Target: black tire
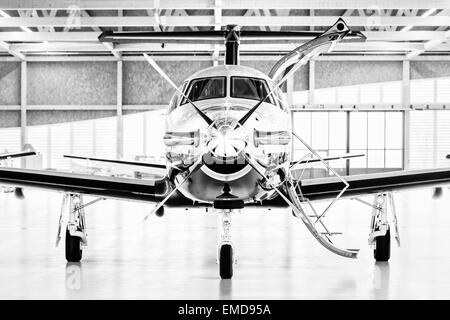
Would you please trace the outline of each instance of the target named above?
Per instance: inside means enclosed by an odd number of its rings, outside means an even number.
[[[233,275],[233,249],[231,245],[229,244],[225,244],[221,246],[219,256],[219,267],[220,275],[221,279],[231,279]]]
[[[376,261],[384,262],[389,260],[390,256],[390,231],[389,228],[384,236],[382,236],[376,237],[375,241],[376,241],[374,252],[374,257]]]
[[[67,261],[70,262],[79,262],[82,258],[81,241],[80,237],[72,236],[70,234],[69,230],[66,230],[65,247],[65,256]]]

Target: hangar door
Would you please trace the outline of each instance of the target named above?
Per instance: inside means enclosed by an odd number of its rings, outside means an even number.
[[[409,169],[416,169],[438,167],[450,167],[450,160],[446,159],[446,155],[450,153],[450,112],[443,110],[426,110],[422,111],[410,111],[409,140]]]

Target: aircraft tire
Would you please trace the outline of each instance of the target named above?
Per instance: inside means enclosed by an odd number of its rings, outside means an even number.
[[[233,249],[231,245],[229,244],[223,244],[220,249],[219,258],[219,271],[221,279],[231,279],[233,275]]]
[[[390,231],[389,228],[384,236],[375,237],[375,241],[376,241],[374,252],[374,257],[376,261],[388,261],[390,257]]]
[[[82,258],[81,240],[80,237],[75,236],[71,236],[69,231],[67,228],[66,232],[65,245],[65,256],[67,261],[70,262],[79,262]]]

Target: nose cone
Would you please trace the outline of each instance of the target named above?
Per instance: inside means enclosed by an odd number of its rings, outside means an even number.
[[[210,137],[207,146],[210,152],[216,157],[223,157],[228,158],[237,157],[242,150],[247,146],[248,136],[243,128],[239,125],[237,120],[232,118],[223,118],[215,121],[214,124],[210,128]]]

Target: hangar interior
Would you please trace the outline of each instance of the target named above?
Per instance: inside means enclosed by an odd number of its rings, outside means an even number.
[[[166,1],[64,1],[64,6],[54,0],[0,1],[0,153],[17,151],[30,144],[41,154],[42,168],[70,170],[84,164],[61,157],[67,154],[164,162],[164,115],[173,90],[143,58],[142,53],[150,54],[177,85],[194,72],[210,66],[223,64],[224,46],[206,43],[174,44],[148,43],[115,45],[97,42],[101,31],[192,31],[219,30],[230,24],[240,25],[241,30],[293,31],[324,31],[340,17],[354,30],[362,31],[368,40],[362,43],[343,42],[335,46],[332,51],[315,58],[295,72],[282,88],[291,108],[293,129],[322,155],[336,155],[349,152],[364,153],[365,157],[331,163],[341,173],[354,174],[397,170],[449,167],[450,131],[450,3],[446,1],[394,1],[378,0],[342,1],[283,0],[233,1],[222,0]],[[3,232],[9,236],[11,246],[18,246],[10,260],[18,262],[21,248],[31,246],[29,236],[14,237],[14,229],[20,225],[34,234],[33,225],[51,235],[54,229],[25,215],[28,210],[53,217],[59,211],[55,196],[38,193],[46,199],[45,205],[34,195],[20,204],[9,194],[2,194],[0,218],[4,217]],[[240,49],[240,64],[268,72],[275,62],[300,44],[287,42],[282,44],[243,44]],[[335,284],[347,288],[336,297],[419,297],[397,288],[404,282],[398,280],[394,285],[396,293],[371,288],[355,289],[355,285]],[[103,271],[84,266],[83,273],[96,297],[109,297],[110,291],[93,288],[94,274],[101,278],[102,272],[120,273],[128,267],[119,261],[119,268],[108,267]],[[217,297],[252,297],[252,292],[239,291],[243,283],[217,285]],[[168,219],[167,224],[175,223],[181,233],[187,224],[191,233],[203,229],[201,215],[190,222],[183,216]],[[114,202],[103,210],[113,212],[115,222],[126,226],[127,205]],[[279,297],[295,298],[302,289],[273,284],[280,293]],[[105,230],[98,226],[93,231],[95,241],[109,241],[102,238],[117,229],[108,222]],[[24,288],[22,284],[12,290],[15,297],[35,297],[37,293]],[[42,279],[31,276],[33,266],[24,261],[25,278],[39,287]],[[53,289],[49,292],[58,297],[90,296],[86,289],[83,294]],[[326,254],[308,248],[307,253],[320,261],[319,265],[330,263]],[[253,235],[257,234],[256,226],[277,219],[273,216],[259,220],[250,214]],[[170,259],[158,251],[164,262],[156,265],[183,268],[183,256],[170,266]],[[417,193],[406,193],[399,207],[408,209]],[[207,279],[203,281],[193,298],[207,296]],[[293,144],[293,158],[301,157],[307,151],[298,144]],[[298,256],[295,261],[308,272],[302,276],[303,283],[315,267],[303,265]],[[313,297],[334,297],[331,291],[324,292],[315,287]],[[415,227],[422,221],[418,211],[414,218],[403,218]],[[128,231],[138,228],[139,213],[133,215]],[[251,257],[259,251],[255,239],[250,246],[256,250],[242,249]],[[374,273],[381,273],[386,285],[386,266],[375,266]],[[144,248],[135,249],[140,242],[134,238],[126,240],[136,247],[132,251],[147,250],[148,238]],[[132,204],[129,209],[144,213],[149,207]],[[391,277],[400,274],[406,260],[402,261],[392,272]],[[63,258],[52,254],[51,269],[55,270],[58,259],[63,263]],[[257,263],[250,259],[241,269],[257,267]],[[292,276],[293,271],[277,261],[276,265]],[[194,236],[186,240],[195,245],[204,238]],[[289,226],[283,217],[278,224],[283,231]],[[442,243],[440,238],[430,240],[429,247]],[[322,170],[309,173],[314,177],[326,175]],[[11,160],[9,165],[22,166],[22,160]],[[145,281],[154,289],[158,286],[152,278]],[[37,246],[51,250],[41,238]],[[366,230],[358,226],[355,234],[364,235]],[[17,222],[7,208],[21,216]],[[2,262],[4,268],[13,268],[13,263]],[[282,283],[282,271],[273,270]],[[264,285],[249,283],[256,291]],[[416,234],[405,226],[407,237]],[[356,271],[370,273],[359,264]],[[176,297],[189,297],[187,289]],[[344,228],[352,219],[345,214]],[[103,249],[113,251],[113,247],[103,243]],[[111,291],[118,292],[123,279]],[[187,258],[202,259],[202,253]],[[159,227],[174,228],[157,221]],[[6,282],[7,276],[3,271],[0,279]],[[272,272],[268,266],[260,275]],[[240,276],[252,276],[250,269]],[[342,268],[353,269],[346,261]],[[8,297],[8,293],[2,290],[1,297]],[[431,201],[429,191],[424,201]],[[312,259],[303,252],[301,258]],[[261,297],[278,297],[264,293]],[[50,276],[42,271],[43,280]],[[169,285],[177,286],[172,278]],[[93,249],[99,256],[101,249]],[[197,269],[194,276],[201,277]],[[37,258],[44,265],[44,258]]]

